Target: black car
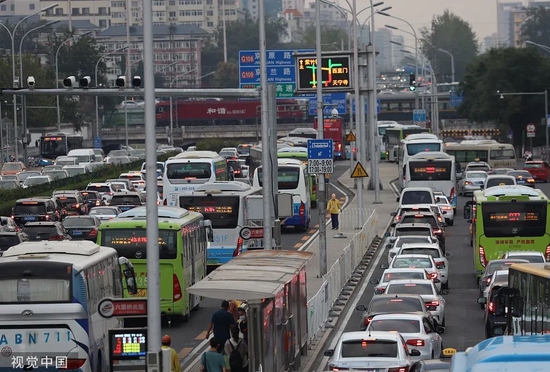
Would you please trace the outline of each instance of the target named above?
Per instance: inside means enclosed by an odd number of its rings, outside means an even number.
[[[424,301],[419,295],[407,294],[389,295],[383,294],[372,297],[372,298],[368,306],[360,305],[356,307],[356,310],[363,312],[360,326],[360,330],[364,331],[374,316],[383,314],[404,313],[413,313],[420,314],[430,319],[436,328],[437,324],[431,314],[427,309]]]
[[[55,201],[51,198],[47,198],[26,198],[17,200],[13,210],[13,218],[18,225],[22,226],[31,221],[59,221],[61,218],[61,214]]]
[[[451,359],[449,358],[438,358],[440,359],[435,359],[421,360],[414,363],[411,367],[409,371],[412,372],[441,372],[450,371]]]
[[[478,303],[481,305],[485,305],[485,337],[490,338],[495,336],[504,335],[507,324],[508,314],[507,316],[506,295],[508,291],[508,286],[493,285],[488,295],[488,298],[482,297],[478,298]]]
[[[11,247],[30,240],[29,236],[23,232],[0,232],[0,251],[3,252]],[[0,257],[2,254],[0,252]]]
[[[97,239],[98,232],[101,221],[97,217],[91,216],[68,216],[62,223],[66,230],[73,240],[90,240],[95,242]]]
[[[492,278],[494,272],[500,270],[508,270],[512,264],[517,263],[529,263],[529,261],[522,259],[517,259],[511,258],[509,259],[500,259],[492,260],[486,265],[485,270],[481,277],[479,281],[479,297],[483,297],[485,288],[490,285]],[[480,304],[481,308],[485,308],[484,304]]]
[[[72,238],[68,235],[63,225],[59,222],[28,222],[23,228],[23,232],[29,236],[31,241],[54,240],[68,240]]]
[[[125,191],[114,194],[109,204],[111,206],[115,206],[119,208],[123,212],[127,211],[131,209],[145,204],[145,199],[142,193],[138,192]]]
[[[535,188],[535,180],[528,170],[510,170],[505,174],[515,177],[517,185],[521,185],[528,186],[528,187]]]
[[[105,204],[100,195],[99,192],[95,191],[90,191],[82,190],[84,191],[80,191],[80,193],[88,207],[88,210],[90,210],[94,207],[99,206],[101,206]]]
[[[69,194],[57,194],[56,197],[60,203],[66,211],[68,216],[75,215],[86,215],[89,209],[87,204],[79,193],[71,193]]]
[[[235,158],[231,158],[227,159],[227,166],[233,169],[233,174],[234,178],[244,178],[242,171],[242,167],[240,162]]]

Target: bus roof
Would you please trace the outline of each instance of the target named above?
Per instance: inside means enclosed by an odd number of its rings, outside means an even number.
[[[112,255],[116,255],[116,251],[112,248],[100,246],[90,241],[37,241],[35,242],[24,242],[12,247],[5,251],[0,259],[0,264],[3,262],[11,262],[19,260],[44,260],[73,263],[74,267],[78,269],[84,268],[90,263]]]
[[[296,146],[294,147],[284,147],[280,149],[277,150],[277,154],[289,153],[290,154],[306,154],[307,156],[307,151],[308,151],[306,147]]]
[[[545,370],[550,362],[550,353],[548,353],[548,344],[550,341],[550,335],[527,335],[525,336],[498,336],[482,341],[465,352],[458,352],[453,356],[451,364],[451,371],[469,372],[476,371],[495,371],[502,370],[511,363],[526,363],[521,370],[524,371]],[[541,367],[545,363],[544,368],[538,369],[527,369],[530,363],[539,363]]]
[[[160,216],[160,205],[159,210],[158,225],[159,229],[178,230],[183,226],[193,221],[204,220],[201,213],[187,211],[188,214],[180,218],[176,217],[172,217],[164,215]],[[100,225],[100,230],[114,228],[128,227],[145,228],[146,226],[146,220],[145,215],[141,213],[135,217],[128,216],[124,217],[125,212],[113,219],[105,222]],[[145,207],[138,207],[131,210],[139,209],[143,212],[145,211]],[[173,208],[182,209],[184,208],[170,207],[163,207],[166,208]]]
[[[277,159],[278,165],[297,165],[301,166],[304,165],[302,161],[297,159],[285,158],[279,158]]]
[[[411,134],[407,136],[406,140],[410,141],[420,139],[424,140],[426,139],[441,140],[435,134],[429,133],[425,132],[427,133],[421,133]]]
[[[220,157],[220,156],[217,152],[211,151],[187,151],[179,154],[173,157],[169,158],[169,160],[184,159],[215,159]]]
[[[516,197],[521,197],[523,201],[527,198],[530,198],[528,200],[548,200],[548,197],[539,189],[533,189],[529,187],[521,185],[505,185],[501,186],[496,186],[488,188],[484,190],[474,192],[474,198],[477,201],[487,201],[512,200]]]
[[[515,263],[510,266],[512,269],[531,274],[550,279],[550,263]]]
[[[443,152],[437,152],[433,151],[435,152],[420,152],[416,154],[411,156],[409,160],[453,160],[454,156],[448,154]]]
[[[188,216],[192,213],[185,209],[177,207],[159,206],[158,209],[158,218],[171,219],[182,219]],[[146,206],[141,206],[129,210],[118,215],[117,218],[129,219],[130,218],[137,219],[146,217]]]
[[[199,185],[193,192],[193,194],[220,194],[224,193],[237,194],[254,194],[259,193],[262,189],[258,187],[254,187],[242,182],[234,181],[215,181],[213,182],[209,182]]]
[[[476,140],[472,141],[463,141],[460,143],[445,143],[445,150],[460,150],[481,149],[514,149],[513,145],[508,143],[499,143],[493,140],[487,141],[488,140],[479,141]]]

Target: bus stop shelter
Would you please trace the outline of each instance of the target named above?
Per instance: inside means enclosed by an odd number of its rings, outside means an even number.
[[[272,251],[257,250],[244,253],[218,268],[201,281],[189,288],[189,293],[215,299],[247,301],[248,307],[248,330],[249,368],[251,372],[258,371],[261,365],[264,371],[284,371],[299,370],[300,355],[307,353],[307,303],[306,264],[314,254],[308,252],[288,251]]]

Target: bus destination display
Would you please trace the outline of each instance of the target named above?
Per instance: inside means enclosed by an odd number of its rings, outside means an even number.
[[[222,214],[232,214],[233,212],[233,207],[231,206],[218,206],[220,205],[212,206],[200,206],[194,205],[196,206],[190,206],[189,205],[188,210],[192,212],[205,213],[213,214],[211,213]]]
[[[499,222],[529,222],[527,221],[535,222],[539,221],[539,212],[491,212],[489,216],[490,221]]]

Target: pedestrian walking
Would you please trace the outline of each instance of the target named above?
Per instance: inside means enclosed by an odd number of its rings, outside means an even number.
[[[219,343],[219,348],[218,352],[222,353],[225,343],[230,337],[230,327],[236,324],[235,320],[233,316],[229,311],[229,301],[224,300],[221,305],[221,309],[213,313],[206,335],[207,340],[213,330],[214,337]],[[211,372],[210,370],[207,372]]]
[[[219,353],[218,350],[220,346],[220,343],[215,337],[209,340],[210,346],[209,350],[205,351],[201,356],[200,365],[200,372],[227,372],[226,366],[226,362],[224,356]]]
[[[327,210],[330,214],[331,216],[332,228],[333,230],[337,230],[339,226],[339,215],[341,207],[341,205],[340,201],[336,198],[336,194],[333,193],[327,205]]]
[[[240,307],[239,306],[238,311],[239,319],[237,324],[239,329],[239,330],[243,336],[244,341],[248,343],[248,327],[246,311],[244,308]]]
[[[231,372],[246,372],[248,368],[248,349],[247,344],[241,337],[240,339],[239,330],[237,326],[231,326],[231,337],[225,344],[224,350],[226,355],[228,356],[229,363],[229,367]]]
[[[171,340],[172,342],[171,336],[165,334],[162,338],[162,344],[161,349],[164,350],[170,350],[171,354],[171,372],[181,372],[180,364],[178,355],[176,351],[172,348],[171,347]]]

